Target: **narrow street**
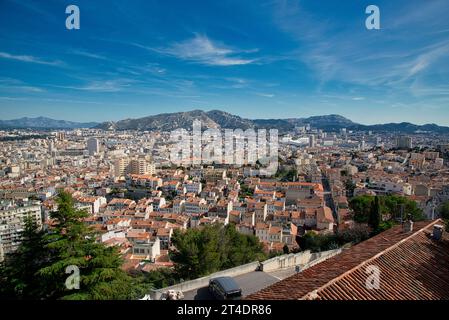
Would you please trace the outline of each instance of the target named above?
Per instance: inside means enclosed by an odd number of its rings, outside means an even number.
[[[239,276],[233,277],[242,290],[243,297],[244,297],[261,290],[295,273],[294,268],[284,270],[280,270],[272,273],[273,274],[260,271],[256,271],[248,273]],[[207,286],[201,288],[185,292],[184,293],[185,300],[214,300],[214,297],[210,293]]]
[[[331,208],[335,221],[338,221],[338,212],[337,212],[335,204],[332,197],[330,185],[328,179],[323,174],[322,177],[322,183],[324,190],[324,198],[326,206],[327,206],[330,208]]]

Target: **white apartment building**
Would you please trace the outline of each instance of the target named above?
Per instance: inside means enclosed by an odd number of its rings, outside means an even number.
[[[185,200],[181,199],[177,199],[173,201],[173,213],[180,214],[184,212],[185,208]]]
[[[81,206],[85,207],[88,209],[88,213],[93,214],[97,214],[100,212],[100,208],[101,206],[106,204],[107,202],[106,198],[104,197],[81,197],[76,199],[77,204]]]
[[[126,238],[131,242],[132,246],[132,255],[144,257],[146,261],[147,260],[154,262],[159,255],[160,257],[160,253],[161,245],[159,237],[151,237],[149,233],[142,229],[132,229],[126,234]]]
[[[255,233],[256,237],[258,237],[260,241],[269,241],[270,238],[269,233],[270,227],[268,224],[264,223],[257,223],[255,229]]]
[[[406,195],[412,195],[412,185],[409,183],[407,183],[400,179],[396,180],[389,180],[381,179],[377,181],[370,181],[370,188],[375,190],[377,194],[378,193],[400,193]]]
[[[289,182],[291,183],[287,183],[286,198],[286,205],[290,205],[295,203],[298,199],[305,199],[311,197],[315,192],[315,185],[311,183],[295,182]]]
[[[129,173],[133,174],[144,175],[152,175],[156,174],[156,165],[150,162],[144,157],[139,157],[135,159],[131,159],[129,166]]]
[[[183,184],[183,188],[185,188],[187,193],[191,193],[200,194],[202,190],[202,184],[199,182],[188,182]]]
[[[270,242],[281,242],[282,238],[282,228],[280,227],[274,226],[270,226],[268,233]]]
[[[190,198],[184,203],[185,207],[185,213],[189,215],[196,214],[204,213],[208,212],[209,208],[205,199],[199,198]]]
[[[148,174],[146,175],[140,175],[130,174],[132,175],[128,175],[126,181],[128,186],[143,187],[154,189],[163,185],[163,181],[162,179]]]
[[[25,226],[25,218],[30,217],[35,220],[38,226],[42,226],[42,211],[40,202],[30,202],[26,201],[17,203],[13,201],[5,201],[0,204],[0,261],[2,261],[5,254],[14,252],[20,244],[21,238],[21,233]]]
[[[89,138],[87,141],[87,148],[89,155],[89,156],[93,156],[99,153],[100,151],[100,143],[98,139],[96,138]]]
[[[251,226],[255,226],[256,221],[255,216],[255,212],[246,212],[242,214],[241,215],[241,223],[244,224]],[[236,212],[238,212],[237,210]]]
[[[256,223],[261,223],[266,221],[267,215],[267,204],[265,203],[256,203],[255,208],[255,219]]]
[[[117,158],[114,162],[114,176],[119,177],[124,176],[128,174],[141,175],[156,175],[156,167],[154,163],[149,162],[147,158],[143,157],[132,158],[126,157]]]
[[[114,160],[114,166],[113,164],[114,172],[114,176],[116,177],[120,177],[125,176],[128,172],[129,162],[130,162],[129,158],[125,157],[121,158],[118,158]]]

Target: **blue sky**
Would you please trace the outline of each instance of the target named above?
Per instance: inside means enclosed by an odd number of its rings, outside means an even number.
[[[445,0],[369,0],[317,0],[174,1],[128,0],[67,1],[59,0],[0,0],[0,119],[11,119],[24,116],[42,116],[77,121],[98,121],[140,117],[153,114],[200,109],[219,109],[250,118],[286,118],[337,113],[364,124],[406,121],[449,125],[449,2]],[[80,30],[66,30],[65,25],[65,7],[71,4],[79,5],[82,24]],[[365,25],[365,8],[371,4],[378,5],[381,13],[381,30],[366,30]]]

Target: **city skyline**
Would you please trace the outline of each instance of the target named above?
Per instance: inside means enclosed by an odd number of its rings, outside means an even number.
[[[446,81],[449,75],[447,56],[449,52],[449,24],[445,14],[449,6],[446,1],[375,1],[349,1],[342,3],[328,1],[318,4],[308,1],[225,2],[201,4],[174,1],[168,4],[146,1],[138,1],[125,5],[117,1],[102,3],[79,1],[81,30],[66,30],[65,25],[67,3],[56,1],[41,2],[6,0],[0,6],[0,119],[43,116],[79,122],[117,120],[198,109],[207,110],[219,109],[246,118],[290,118],[339,113],[357,123],[369,124],[399,122],[449,124],[449,93]],[[365,29],[366,6],[376,4],[381,11],[381,30]],[[428,16],[432,16],[432,24],[428,23]]]

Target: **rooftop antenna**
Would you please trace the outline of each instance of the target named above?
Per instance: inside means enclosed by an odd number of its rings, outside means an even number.
[[[436,206],[435,202],[432,202],[432,220],[436,219],[435,218],[435,210]]]
[[[404,204],[399,205],[401,206],[401,224],[403,224],[404,220],[403,222],[404,216]]]

